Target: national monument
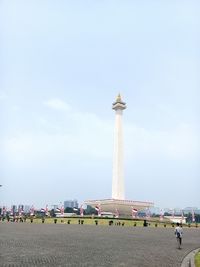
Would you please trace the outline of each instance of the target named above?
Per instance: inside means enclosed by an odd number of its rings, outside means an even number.
[[[133,209],[138,210],[143,210],[152,206],[153,206],[153,202],[146,202],[129,200],[125,200],[124,174],[123,159],[123,131],[122,120],[123,110],[126,109],[126,103],[122,101],[120,94],[116,97],[116,101],[112,105],[112,109],[115,110],[115,118],[114,141],[113,167],[112,191],[112,199],[92,200],[86,200],[84,204],[94,207],[98,206],[104,212],[112,212],[114,215],[117,211],[120,215],[126,216],[130,216]]]

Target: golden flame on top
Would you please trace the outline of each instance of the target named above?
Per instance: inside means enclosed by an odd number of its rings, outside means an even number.
[[[120,93],[119,93],[116,99],[116,102],[122,102],[121,96]]]

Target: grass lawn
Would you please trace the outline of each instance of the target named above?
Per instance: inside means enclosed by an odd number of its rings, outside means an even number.
[[[195,267],[200,267],[200,252],[198,252],[195,256]]]
[[[90,225],[96,225],[96,223],[99,225],[104,226],[108,226],[110,221],[113,221],[113,225],[116,225],[132,227],[143,227],[144,220],[125,220],[121,219],[105,218],[89,218],[85,217],[81,218],[77,217],[79,218],[45,218],[44,224],[45,223],[47,223],[54,224],[54,220],[57,219],[56,223],[59,224],[81,224],[81,221],[83,221],[83,224]],[[171,224],[172,223],[162,223],[154,221],[149,221],[148,223],[150,227],[172,227]],[[42,223],[42,219],[40,218],[34,218],[33,221],[33,223]],[[30,220],[31,219],[27,219],[28,224]]]
[[[83,224],[90,225],[96,225],[96,222],[100,225],[104,226],[109,225],[109,221],[113,221],[113,225],[115,225],[120,224],[120,225],[124,224],[124,226],[134,226],[134,223],[136,223],[136,226],[143,226],[143,221],[139,221],[135,222],[130,220],[119,220],[121,219],[115,220],[117,219],[113,220],[112,218],[108,219],[104,219],[94,218],[95,219],[87,218],[56,218],[58,224],[68,224],[68,222],[71,224],[80,224],[82,220],[83,222]],[[54,218],[45,218],[45,223],[48,223],[53,224],[54,222]],[[42,221],[42,219],[34,219],[33,222],[36,223],[41,223]],[[27,220],[28,222],[30,221],[28,220]]]
[[[144,219],[139,219],[111,218],[102,218],[96,217],[92,218],[87,216],[81,217],[75,217],[55,218],[45,217],[44,219],[44,223],[47,224],[54,224],[56,219],[56,224],[71,224],[76,225],[80,224],[89,225],[95,225],[108,226],[110,222],[111,221],[112,221],[112,225],[132,227],[143,227],[144,221]],[[151,227],[166,228],[172,227],[172,223],[171,222],[166,220],[161,222],[160,222],[158,218],[152,218],[149,220],[147,220],[147,226]],[[43,222],[41,218],[36,217],[32,218],[28,218],[27,217],[26,222],[30,224],[32,219],[32,223],[36,223],[39,224]],[[184,224],[183,227],[189,227],[193,228],[195,227],[199,227],[200,225],[192,224]],[[173,227],[177,226],[174,223]],[[12,222],[12,217],[11,220]],[[6,219],[5,222],[7,221]]]

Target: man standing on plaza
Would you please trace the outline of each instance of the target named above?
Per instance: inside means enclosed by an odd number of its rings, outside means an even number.
[[[178,245],[178,249],[181,249],[182,241],[182,237],[183,233],[182,226],[181,228],[179,223],[175,224],[177,225],[175,229],[175,234],[177,239]]]

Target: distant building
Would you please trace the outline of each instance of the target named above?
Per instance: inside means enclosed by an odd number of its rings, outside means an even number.
[[[150,207],[149,210],[152,215],[154,214],[155,215],[160,215],[160,208],[158,207]]]
[[[11,205],[11,213],[13,213],[17,212],[17,205]]]
[[[198,210],[194,210],[195,214],[200,214],[200,209],[196,209]]]
[[[194,211],[196,214],[198,212],[198,208],[196,207],[187,207],[183,209],[184,213],[189,214],[187,213],[192,213]]]
[[[24,211],[25,213],[29,213],[31,208],[31,206],[29,205],[24,205]]]
[[[52,205],[52,209],[55,210],[60,206],[56,204],[54,205]]]
[[[78,208],[78,201],[76,200],[67,200],[65,201],[64,202],[64,209],[67,208]]]
[[[24,210],[24,205],[23,204],[19,204],[18,207],[18,212],[20,210]]]

